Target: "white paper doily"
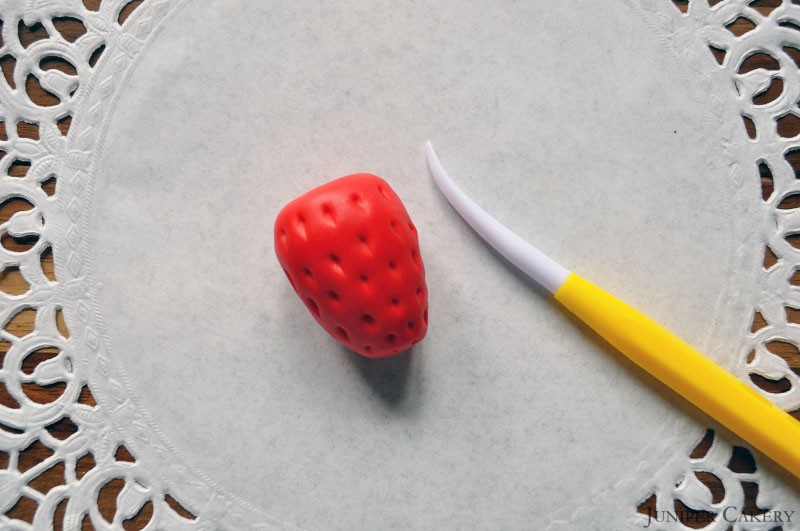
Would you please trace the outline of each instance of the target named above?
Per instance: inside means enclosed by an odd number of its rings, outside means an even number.
[[[23,496],[38,503],[34,528],[47,528],[61,505],[66,529],[88,519],[96,527],[117,526],[149,504],[149,528],[513,528],[616,529],[648,523],[635,508],[654,493],[659,511],[676,511],[680,505],[729,517],[741,514],[748,485],[759,487],[758,507],[790,511],[800,505],[780,470],[728,470],[730,447],[718,436],[705,456],[689,456],[708,422],[599,345],[489,254],[445,207],[428,179],[420,143],[432,137],[455,176],[492,211],[555,256],[656,316],[749,382],[753,373],[790,386],[771,398],[787,409],[797,409],[797,377],[783,358],[767,349],[774,340],[797,341],[784,307],[799,304],[789,281],[800,260],[789,236],[800,227],[784,200],[798,188],[791,162],[792,140],[779,136],[800,90],[789,46],[798,40],[795,6],[783,5],[764,17],[742,2],[692,3],[684,16],[671,2],[503,6],[336,6],[204,2],[203,6],[145,0],[122,25],[117,22],[124,3],[104,2],[96,13],[75,2],[4,2],[2,56],[13,55],[15,89],[3,85],[4,170],[31,162],[25,177],[4,177],[3,198],[22,197],[33,206],[0,226],[10,237],[38,240],[26,253],[3,251],[4,268],[18,267],[31,289],[3,300],[3,339],[10,343],[0,377],[19,408],[0,407],[0,450],[8,454],[8,468],[0,473],[0,507],[7,513]],[[281,204],[317,182],[353,171],[372,171],[391,179],[419,226],[432,296],[430,337],[411,354],[386,363],[367,363],[340,350],[312,324],[281,278],[269,244],[270,224]],[[96,509],[97,491],[119,477],[123,484],[112,523]],[[64,393],[50,405],[30,402],[22,384],[46,385],[65,381]],[[67,16],[83,20],[88,32],[72,44],[58,38],[52,19]],[[23,91],[29,73],[62,102],[51,107],[33,105]],[[20,20],[29,26],[40,20],[51,37],[23,48],[15,35]],[[54,454],[28,471],[18,471],[19,456],[37,440]],[[30,485],[35,476],[63,466],[65,483],[42,494]],[[36,310],[36,330],[21,339],[8,323],[25,308]],[[21,362],[45,345],[61,352],[26,375]],[[742,63],[757,51],[773,57],[778,69],[745,72]],[[779,98],[760,106],[752,101],[778,76],[785,87]],[[55,55],[75,65],[75,76],[42,69],[42,60]],[[698,478],[701,471],[717,476],[727,494],[719,501]],[[38,122],[40,140],[20,139],[11,123]],[[76,433],[62,441],[49,434],[62,417],[76,424]],[[757,26],[741,38],[724,28],[741,15]],[[52,247],[58,282],[43,274],[40,254]],[[775,191],[762,202],[757,179],[769,172]],[[780,258],[767,272],[760,270],[765,244]],[[74,468],[88,454],[96,466],[79,479]],[[55,124],[68,113],[74,121],[64,141]],[[93,408],[77,403],[86,383],[97,401]],[[71,337],[60,336],[55,317],[62,308]],[[751,119],[758,136],[748,142],[740,116]],[[53,176],[58,182],[52,199],[39,186]],[[748,335],[755,310],[768,324]],[[707,45],[728,52],[717,67]],[[121,444],[135,456],[134,463],[118,460]],[[707,529],[725,529],[732,524],[718,518]],[[192,513],[176,514],[173,497]]]

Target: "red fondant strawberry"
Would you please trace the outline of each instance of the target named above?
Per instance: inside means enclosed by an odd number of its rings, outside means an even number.
[[[416,229],[399,197],[384,180],[374,175],[361,173],[345,176],[307,192],[286,205],[277,216],[274,232],[276,254],[292,286],[319,324],[340,343],[364,356],[376,358],[396,354],[419,342],[426,334],[428,322],[426,285]]]

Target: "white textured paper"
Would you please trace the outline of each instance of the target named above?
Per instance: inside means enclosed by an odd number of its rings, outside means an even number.
[[[688,451],[709,421],[604,346],[535,287],[520,278],[480,242],[437,193],[425,164],[423,143],[430,138],[453,177],[487,210],[567,266],[638,306],[723,363],[733,361],[740,336],[750,322],[751,270],[759,268],[760,248],[746,245],[758,195],[756,179],[742,188],[734,153],[726,147],[737,113],[695,81],[694,58],[673,56],[654,22],[625,2],[352,3],[205,1],[182,10],[144,50],[123,91],[105,138],[89,207],[90,267],[110,358],[124,371],[133,400],[187,465],[235,498],[284,523],[310,529],[531,529],[600,504],[623,526],[647,478],[676,450]],[[272,221],[283,203],[334,177],[361,171],[376,173],[392,183],[418,226],[430,293],[430,330],[425,341],[408,353],[388,360],[365,360],[340,347],[316,325],[281,273],[271,245]],[[581,529],[598,516],[583,511]]]

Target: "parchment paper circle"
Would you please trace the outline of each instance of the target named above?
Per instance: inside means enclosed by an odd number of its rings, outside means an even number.
[[[608,349],[489,252],[446,205],[433,186],[424,161],[423,141],[433,139],[450,171],[485,208],[564,263],[634,303],[719,360],[732,355],[745,315],[727,315],[729,269],[748,263],[733,218],[751,215],[730,182],[730,159],[711,115],[733,110],[703,107],[710,99],[692,82],[692,66],[670,54],[646,23],[623,2],[390,3],[236,2],[207,0],[182,10],[144,51],[110,125],[94,183],[90,219],[93,281],[98,282],[101,313],[111,354],[127,376],[132,394],[180,456],[234,495],[292,525],[320,529],[528,528],[557,506],[568,513],[667,457],[653,452],[666,437],[689,444],[704,426],[682,403]],[[419,229],[430,290],[431,324],[428,338],[410,353],[381,362],[363,360],[339,347],[314,323],[281,274],[271,244],[271,224],[281,205],[314,185],[357,170],[385,176],[404,200]],[[637,502],[627,493],[619,507],[621,519]]]

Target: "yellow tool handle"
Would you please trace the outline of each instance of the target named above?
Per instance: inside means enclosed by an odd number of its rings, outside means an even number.
[[[632,307],[571,272],[566,281],[555,293],[555,298],[569,310],[630,359],[797,477],[800,477],[800,422],[779,408],[774,404],[662,326]]]

